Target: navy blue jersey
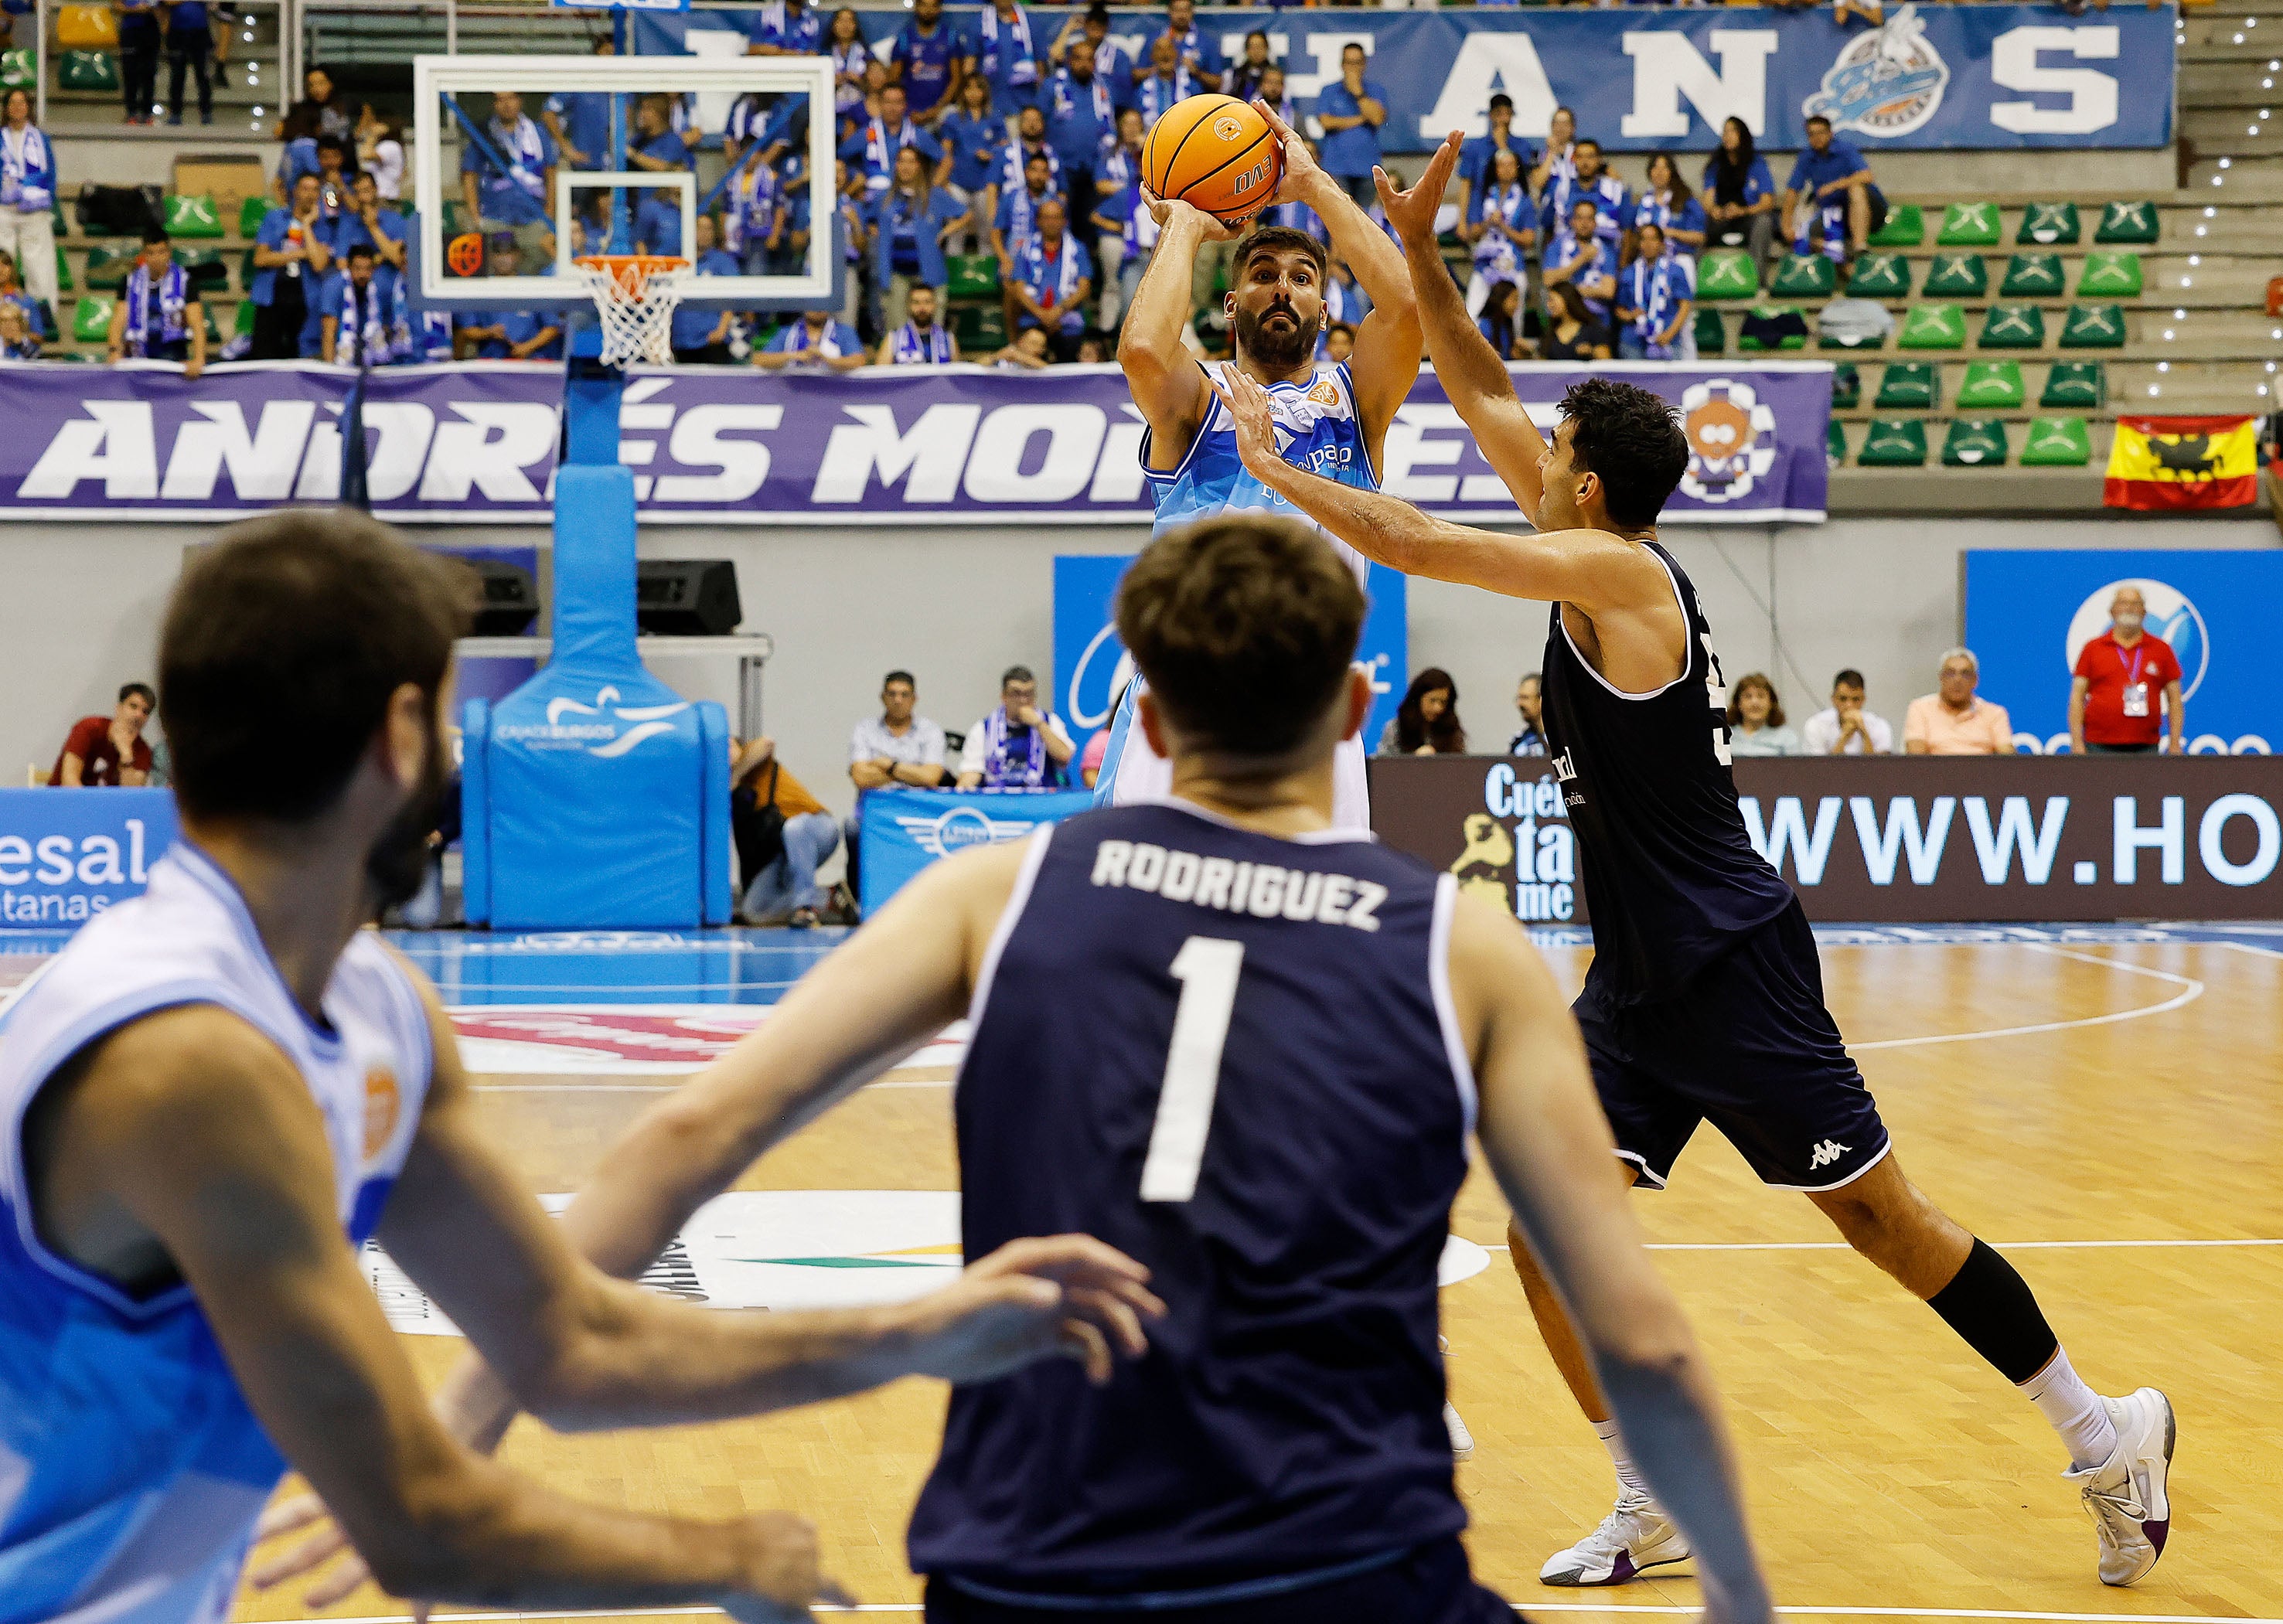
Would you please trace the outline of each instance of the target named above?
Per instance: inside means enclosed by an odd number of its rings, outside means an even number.
[[[1178,802],[1097,810],[1040,835],[985,964],[954,1105],[970,1259],[1019,1237],[1088,1232],[1148,1264],[1171,1316],[1151,1332],[1151,1350],[1097,1390],[1066,1360],[953,1393],[941,1456],[913,1514],[909,1558],[916,1571],[1088,1593],[1147,1592],[1315,1571],[1448,1536],[1464,1526],[1445,1424],[1435,1288],[1451,1206],[1465,1174],[1474,1082],[1451,1016],[1444,960],[1454,891],[1450,878],[1346,830],[1293,842],[1245,831]]]
[[[1743,934],[1771,920],[1793,900],[1789,887],[1751,845],[1740,814],[1730,761],[1726,690],[1708,626],[1688,577],[1661,545],[1643,542],[1669,572],[1688,632],[1685,670],[1668,685],[1646,695],[1623,694],[1592,667],[1570,641],[1559,603],[1554,604],[1543,669],[1544,727],[1573,828],[1595,944],[1591,975],[1620,1001],[1671,997]]]

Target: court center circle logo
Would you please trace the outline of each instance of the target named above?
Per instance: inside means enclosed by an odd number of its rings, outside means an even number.
[[[2145,630],[2170,645],[2181,669],[2183,702],[2193,697],[2209,669],[2210,644],[2204,618],[2188,596],[2166,582],[2147,578],[2125,578],[2102,585],[2086,596],[2070,618],[2065,646],[2066,668],[2073,672],[2084,645],[2110,630],[2110,605],[2117,591],[2129,586],[2140,590],[2147,610]]]
[[[1690,385],[1680,400],[1690,459],[1679,487],[1683,493],[1710,506],[1725,504],[1745,497],[1772,471],[1777,457],[1776,424],[1773,408],[1757,400],[1757,392],[1749,384],[1725,377]]]
[[[1944,60],[1928,38],[1915,5],[1905,5],[1882,26],[1854,37],[1823,77],[1820,89],[1803,103],[1803,116],[1827,117],[1835,131],[1851,130],[1879,138],[1911,135],[1928,123],[1938,109],[1952,73]]]

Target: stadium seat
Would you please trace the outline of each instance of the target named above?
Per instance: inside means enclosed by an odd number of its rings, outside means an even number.
[[[219,239],[227,234],[214,198],[206,195],[169,195],[164,198],[162,206],[165,229],[172,237],[197,239]]]
[[[953,322],[954,335],[964,354],[972,359],[1003,346],[1008,341],[1002,312],[996,307],[962,307],[954,312]]]
[[[1945,434],[1940,458],[1944,466],[2002,467],[2007,459],[2008,444],[2003,423],[1998,420],[1954,419]]]
[[[1920,467],[1926,462],[1928,446],[1924,422],[1915,419],[1891,420],[1876,418],[1868,425],[1857,461],[1858,466],[1884,467]]]
[[[1935,256],[1921,292],[1926,298],[1980,299],[1988,293],[1988,276],[1985,262],[1979,253],[1939,253]]]
[[[2106,403],[2105,368],[2099,361],[2056,361],[2051,368],[2038,403],[2042,408],[2100,409]]]
[[[114,95],[121,89],[116,58],[111,51],[92,50],[67,50],[61,52],[58,66],[58,85],[63,90]]]
[[[1897,348],[1927,350],[1956,350],[1964,348],[1967,337],[1964,311],[1953,306],[1921,304],[1911,307],[1905,313],[1897,340]]]
[[[0,89],[33,87],[35,76],[34,53],[29,48],[15,47],[0,51]]]
[[[48,300],[43,299],[36,302],[36,325],[43,339],[52,342],[59,336],[59,330],[52,306]]]
[[[1827,429],[1827,462],[1833,466],[1843,465],[1847,458],[1848,446],[1843,424],[1836,418],[1828,420]]]
[[[2085,420],[2076,417],[2035,419],[2030,423],[2020,460],[2022,466],[2082,467],[2089,463],[2091,456],[2090,438]]]
[[[947,262],[948,280],[947,290],[950,299],[978,298],[996,295],[1000,287],[997,260],[992,254],[952,256]]]
[[[1771,284],[1771,291],[1778,297],[1798,299],[1819,299],[1828,297],[1836,287],[1836,266],[1824,255],[1787,256],[1780,264]]]
[[[75,291],[75,284],[66,252],[59,241],[55,249],[57,266],[57,284],[59,291],[67,292]]]
[[[2152,245],[2159,241],[2161,227],[2155,204],[2152,201],[2129,202],[2113,201],[2106,205],[2094,235],[2094,243],[2105,245]]]
[[[1953,202],[1948,206],[1936,239],[1936,245],[1948,247],[1991,246],[2000,244],[2002,222],[1995,202]]]
[[[2061,297],[2067,288],[2060,256],[2047,253],[2014,253],[2010,259],[2000,288],[2001,298],[2030,299]]]
[[[1752,257],[1746,250],[1716,250],[1705,254],[1701,261],[1697,286],[1698,297],[1704,300],[1756,298],[1759,291],[1759,275]]]
[[[230,280],[228,266],[221,250],[210,247],[178,251],[175,256],[177,262],[183,265],[190,284],[202,293],[228,289]]]
[[[1834,369],[1832,392],[1832,408],[1836,411],[1851,410],[1860,403],[1861,381],[1858,369],[1852,362],[1842,362]]]
[[[1910,293],[1910,272],[1907,260],[1901,254],[1866,253],[1857,258],[1847,284],[1848,297],[1888,299],[1906,299]]]
[[[73,337],[81,343],[103,343],[107,341],[110,322],[116,301],[109,297],[91,294],[81,297],[76,302],[73,322]]]
[[[1885,366],[1874,405],[1879,410],[1929,410],[1940,405],[1939,370],[1933,362],[1895,362]]]
[[[256,237],[272,205],[270,198],[265,195],[247,196],[242,202],[238,221],[238,236],[250,239]]]
[[[464,205],[457,200],[447,198],[443,204],[443,226],[442,234],[447,243],[473,229]]]
[[[1886,221],[1868,240],[1868,246],[1880,249],[1916,247],[1923,244],[1926,229],[1921,207],[1914,203],[1890,204]]]
[[[1741,352],[1794,351],[1805,348],[1807,335],[1805,313],[1794,307],[1779,307],[1764,304],[1749,312],[1740,329],[1737,348]],[[1800,323],[1799,331],[1783,334],[1773,347],[1752,330],[1752,318],[1788,315],[1798,317]]]
[[[2069,307],[2057,344],[2063,348],[2122,348],[2126,341],[2126,326],[2121,307],[2112,304],[2078,304]]]
[[[1708,307],[1699,307],[1694,316],[1694,334],[1699,355],[1718,355],[1726,354],[1727,346],[1726,324],[1720,312]]]
[[[88,249],[84,271],[85,284],[90,290],[118,291],[132,270],[138,251],[130,249],[113,248],[98,244]]]
[[[251,338],[254,329],[258,308],[250,298],[241,300],[237,306],[232,326],[233,336]]]
[[[1981,348],[2013,348],[2033,349],[2043,348],[2045,334],[2042,310],[2035,305],[1997,305],[1990,309],[1977,343]]]
[[[2019,361],[2005,361],[1969,362],[1953,403],[1958,409],[1991,410],[2014,410],[2023,407],[2026,391]]]
[[[2057,203],[2031,203],[2025,211],[2016,239],[2017,244],[2045,245],[2073,245],[2080,240],[2081,224],[2076,204],[2067,201]]]
[[[60,47],[69,50],[113,50],[120,43],[116,16],[106,4],[66,3],[57,7],[54,12],[54,39]]]
[[[2127,251],[2095,251],[2087,255],[2076,291],[2079,298],[2139,299],[2143,289],[2143,274],[2139,254]]]

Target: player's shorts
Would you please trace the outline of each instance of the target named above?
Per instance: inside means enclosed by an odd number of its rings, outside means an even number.
[[[1361,1573],[1271,1594],[1169,1606],[1156,1605],[1165,1598],[1111,1596],[1079,1600],[1072,1597],[978,1596],[932,1577],[925,1591],[925,1624],[1052,1624],[1056,1620],[1094,1624],[1110,1619],[1147,1619],[1154,1624],[1515,1624],[1519,1616],[1507,1602],[1473,1579],[1463,1545],[1455,1535],[1423,1544]]]
[[[1835,1189],[1859,1177],[1885,1154],[1890,1143],[1874,1100],[1825,1006],[1819,960],[1811,929],[1796,899],[1703,968],[1678,998],[1653,1002],[1618,1003],[1590,975],[1573,1007],[1587,1047],[1593,1081],[1622,1157],[1638,1166],[1644,1185],[1664,1188],[1676,1160],[1702,1121],[1710,1120],[1768,1185],[1806,1191]]]

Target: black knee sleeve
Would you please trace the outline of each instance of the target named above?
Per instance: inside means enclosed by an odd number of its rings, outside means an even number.
[[[2003,1256],[1976,1237],[1967,1258],[1952,1281],[1928,1301],[1928,1305],[1973,1348],[2016,1386],[2037,1375],[2057,1354],[2059,1344],[2027,1283]]]

